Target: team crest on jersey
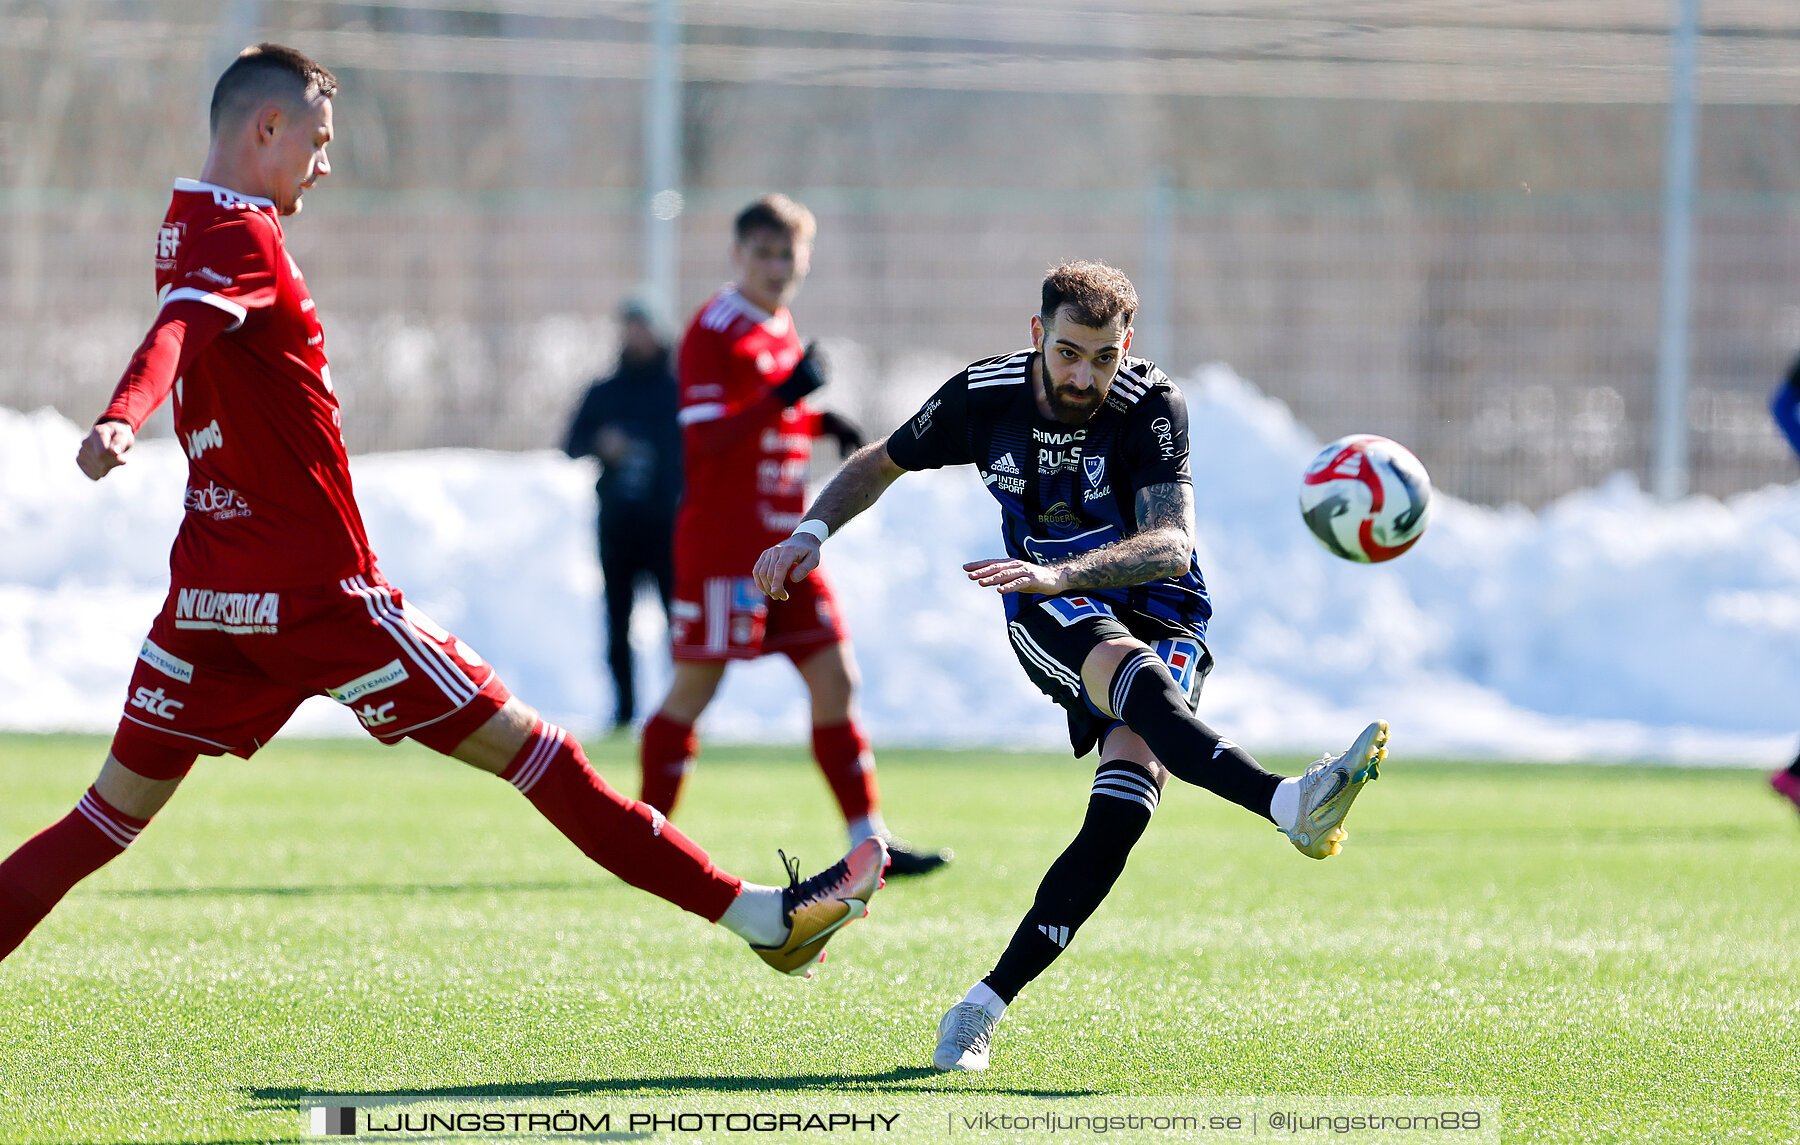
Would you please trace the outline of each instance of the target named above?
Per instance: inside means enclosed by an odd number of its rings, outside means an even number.
[[[174,268],[176,259],[185,234],[185,224],[181,222],[164,223],[157,232],[155,269],[166,271]]]
[[[1106,480],[1106,458],[1102,456],[1083,456],[1083,473],[1088,487],[1083,491],[1082,498],[1084,503],[1103,499],[1111,495],[1110,485]]]

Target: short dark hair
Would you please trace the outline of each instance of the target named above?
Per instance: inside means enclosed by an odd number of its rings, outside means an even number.
[[[772,193],[761,197],[740,212],[734,222],[734,235],[737,242],[742,243],[756,230],[770,230],[784,234],[799,242],[810,243],[816,232],[816,223],[813,215],[806,207],[784,194]]]
[[[332,73],[299,51],[283,45],[265,42],[244,49],[225,70],[215,85],[210,106],[210,130],[216,134],[222,121],[245,114],[271,97],[283,97],[305,102],[317,95],[329,100],[337,95],[338,81]]]
[[[1066,262],[1051,268],[1042,282],[1040,318],[1047,324],[1055,320],[1065,306],[1071,310],[1070,319],[1083,326],[1102,327],[1121,315],[1126,326],[1131,324],[1138,306],[1138,296],[1128,277],[1117,268],[1095,261]]]

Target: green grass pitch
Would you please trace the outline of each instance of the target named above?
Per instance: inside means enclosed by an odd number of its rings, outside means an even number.
[[[326,1094],[434,1093],[588,1101],[627,1094],[828,1093],[1483,1095],[1499,1099],[1506,1142],[1767,1142],[1800,1140],[1800,821],[1751,772],[1613,767],[1467,765],[1406,759],[1402,737],[1381,781],[1358,802],[1345,855],[1319,864],[1301,857],[1271,828],[1204,792],[1174,784],[1118,888],[1055,967],[1022,995],[1002,1023],[988,1075],[943,1077],[926,1071],[937,1015],[991,964],[1084,809],[1089,765],[1048,755],[894,750],[881,757],[888,814],[906,834],[959,852],[949,872],[889,885],[809,984],[772,974],[733,938],[598,872],[506,785],[411,746],[285,740],[250,761],[206,761],[126,856],[80,886],[0,969],[0,1142],[243,1142],[307,1138],[306,1109]],[[707,750],[678,821],[727,867],[755,880],[778,882],[777,845],[816,870],[843,849],[825,787],[799,750]],[[67,811],[94,774],[103,739],[0,736],[0,854]],[[630,744],[598,744],[595,765],[624,790],[637,788]]]

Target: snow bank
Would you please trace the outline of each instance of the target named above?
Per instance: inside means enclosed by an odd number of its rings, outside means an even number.
[[[1298,473],[1319,445],[1285,410],[1221,366],[1188,380],[1202,557],[1218,610],[1210,640],[1220,663],[1206,687],[1205,718],[1255,750],[1340,747],[1368,717],[1391,720],[1397,752],[1530,759],[1640,759],[1773,764],[1791,751],[1800,687],[1800,486],[1658,506],[1623,475],[1536,513],[1475,507],[1440,495],[1427,537],[1389,566],[1354,566],[1329,557],[1304,530],[1294,502]],[[611,704],[601,668],[591,471],[556,455],[439,450],[357,458],[358,495],[387,576],[496,664],[515,691],[570,728],[594,731]],[[147,441],[104,483],[89,484],[70,462],[82,431],[53,414],[0,411],[0,728],[108,730],[116,720],[134,654],[166,587],[166,554],[178,523],[185,464],[174,441]],[[1055,746],[1063,742],[1059,712],[1027,685],[1005,642],[998,600],[962,579],[961,562],[997,552],[997,509],[968,470],[908,476],[830,545],[827,558],[860,650],[866,714],[878,743]],[[803,692],[785,659],[734,668],[706,720],[713,739],[799,741],[807,724]],[[668,679],[660,614],[640,603],[638,642],[647,707]],[[355,722],[328,701],[309,701],[289,727],[298,733],[360,734]]]

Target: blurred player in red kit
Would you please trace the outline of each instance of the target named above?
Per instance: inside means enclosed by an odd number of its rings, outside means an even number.
[[[154,247],[160,310],[107,407],[79,449],[77,463],[95,481],[126,461],[137,429],[173,390],[176,432],[191,461],[184,517],[171,554],[171,590],[140,651],[119,726],[99,776],[73,811],[0,861],[0,959],[11,953],[75,883],[124,851],[173,793],[200,755],[249,757],[272,738],[304,698],[323,694],[345,705],[384,744],[409,738],[507,780],[586,855],[625,881],[730,929],[785,974],[807,973],[835,929],[864,914],[886,858],[880,839],[860,847],[825,872],[802,881],[791,862],[787,888],[749,884],[721,870],[653,807],[621,797],[592,770],[579,744],[512,695],[473,649],[436,625],[381,576],[356,504],[319,318],[297,265],[286,250],[281,218],[299,213],[303,194],[328,173],[336,77],[294,49],[264,43],[243,52],[221,75],[211,101],[211,146],[199,180],[179,179]]]
[[[738,276],[697,311],[679,351],[680,412],[687,472],[675,533],[676,589],[669,613],[675,677],[659,712],[645,725],[642,742],[643,801],[671,814],[699,748],[694,726],[714,695],[728,663],[781,652],[793,662],[810,691],[813,753],[843,813],[853,846],[870,837],[884,838],[890,849],[892,875],[925,873],[949,861],[951,853],[917,850],[889,834],[880,811],[874,760],[855,713],[856,670],[845,626],[828,580],[816,573],[782,601],[767,600],[750,574],[762,550],[789,537],[802,518],[813,437],[834,436],[846,454],[863,444],[859,431],[839,415],[810,408],[805,398],[825,384],[825,366],[815,343],[804,350],[787,307],[807,275],[816,225],[809,210],[786,196],[772,193],[747,206],[735,219],[731,257]]]

